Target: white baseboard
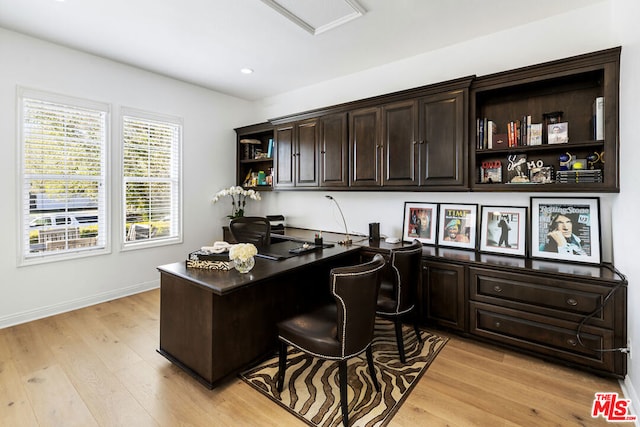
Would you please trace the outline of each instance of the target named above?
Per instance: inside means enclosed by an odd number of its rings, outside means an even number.
[[[129,287],[103,293],[62,303],[14,314],[0,318],[0,329],[32,321],[70,311],[109,301],[157,288],[161,285],[159,279],[153,281],[142,283]]]
[[[625,398],[630,400],[631,405],[630,409],[630,413],[638,417],[634,423],[636,427],[640,427],[640,414],[638,411],[640,408],[640,401],[633,385],[628,375],[623,380],[619,380],[619,383]]]

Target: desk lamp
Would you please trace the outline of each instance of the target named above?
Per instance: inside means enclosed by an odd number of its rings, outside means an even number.
[[[345,228],[345,234],[346,236],[344,240],[339,242],[339,244],[347,245],[347,246],[352,244],[352,240],[350,238],[345,218],[341,209],[336,199],[329,195],[325,195],[326,198],[333,201],[336,205],[337,206],[342,218]]]

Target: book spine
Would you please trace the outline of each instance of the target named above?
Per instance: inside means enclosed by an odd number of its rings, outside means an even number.
[[[487,139],[487,149],[492,149],[493,147],[493,136],[495,132],[496,126],[494,122],[490,120],[488,121],[487,132],[488,132]]]

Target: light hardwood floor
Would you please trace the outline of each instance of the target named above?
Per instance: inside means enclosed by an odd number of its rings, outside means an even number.
[[[205,388],[156,352],[159,341],[159,290],[147,292],[56,316],[0,330],[0,426],[172,426],[306,426],[302,422],[235,377],[212,391]],[[392,420],[389,426],[576,426],[609,425],[603,418],[593,419],[590,414],[595,392],[621,392],[617,382],[457,337],[452,337]]]

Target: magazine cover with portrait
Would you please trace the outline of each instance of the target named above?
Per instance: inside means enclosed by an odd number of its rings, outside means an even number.
[[[438,205],[433,203],[409,202],[405,202],[403,228],[403,241],[411,242],[416,239],[420,241],[424,244],[435,244],[436,240],[437,209]]]
[[[481,211],[480,251],[498,253],[509,255],[525,256],[526,252],[525,238],[526,236],[526,227],[527,207],[493,206],[482,206]]]
[[[597,264],[601,263],[599,204],[599,198],[531,198],[531,256],[534,257]]]
[[[438,235],[438,244],[442,246],[448,246],[466,249],[475,249],[476,244],[477,222],[477,204],[440,204]]]

